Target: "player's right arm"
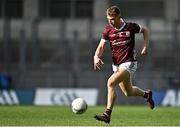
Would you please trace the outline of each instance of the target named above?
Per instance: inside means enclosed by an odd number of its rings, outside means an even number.
[[[94,59],[94,67],[95,71],[96,69],[100,69],[99,70],[103,67],[104,63],[101,58],[102,58],[103,53],[105,49],[106,41],[105,39],[101,39],[97,48],[95,52]]]

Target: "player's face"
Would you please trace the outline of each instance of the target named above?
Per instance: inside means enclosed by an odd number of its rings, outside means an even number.
[[[107,17],[108,21],[111,25],[116,27],[119,23],[120,21],[120,17],[118,16],[111,16],[107,15]]]

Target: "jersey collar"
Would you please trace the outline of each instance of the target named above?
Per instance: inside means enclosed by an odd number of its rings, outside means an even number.
[[[126,23],[126,22],[123,21],[123,25],[118,29],[120,31],[125,27]]]
[[[123,21],[123,25],[118,29],[113,26],[110,24],[110,26],[119,31],[120,31],[125,27],[126,23],[127,22]]]

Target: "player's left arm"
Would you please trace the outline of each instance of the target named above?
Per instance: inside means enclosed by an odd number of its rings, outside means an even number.
[[[143,33],[143,41],[144,39],[143,47],[141,51],[141,55],[147,55],[148,53],[149,37],[149,32],[148,28],[144,27],[141,28],[141,33]]]

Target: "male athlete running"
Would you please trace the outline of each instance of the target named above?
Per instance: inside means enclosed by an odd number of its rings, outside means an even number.
[[[110,77],[107,82],[107,87],[108,91],[107,98],[107,103],[105,111],[101,114],[99,115],[95,115],[94,118],[100,121],[105,121],[103,122],[109,123],[111,119],[111,114],[116,97],[116,93],[115,89],[118,84],[125,96],[140,96],[145,98],[151,109],[153,109],[155,105],[154,106],[154,102],[152,98],[152,91],[150,90],[145,91],[136,86],[133,85],[131,81],[132,76],[135,71],[136,71],[137,67],[137,61],[135,57],[135,34],[138,33],[142,33],[143,35],[144,40],[143,47],[141,53],[141,55],[147,55],[148,51],[148,29],[139,25],[135,23],[129,22],[125,22],[122,18],[120,13],[120,9],[116,6],[111,6],[111,7],[107,9],[106,13],[109,24],[105,27],[103,32],[102,37],[97,48],[95,52],[94,59],[94,70],[98,69],[100,70],[103,66],[104,64],[101,58],[102,58],[106,43],[109,43],[111,48],[112,54],[112,68],[114,72]]]

